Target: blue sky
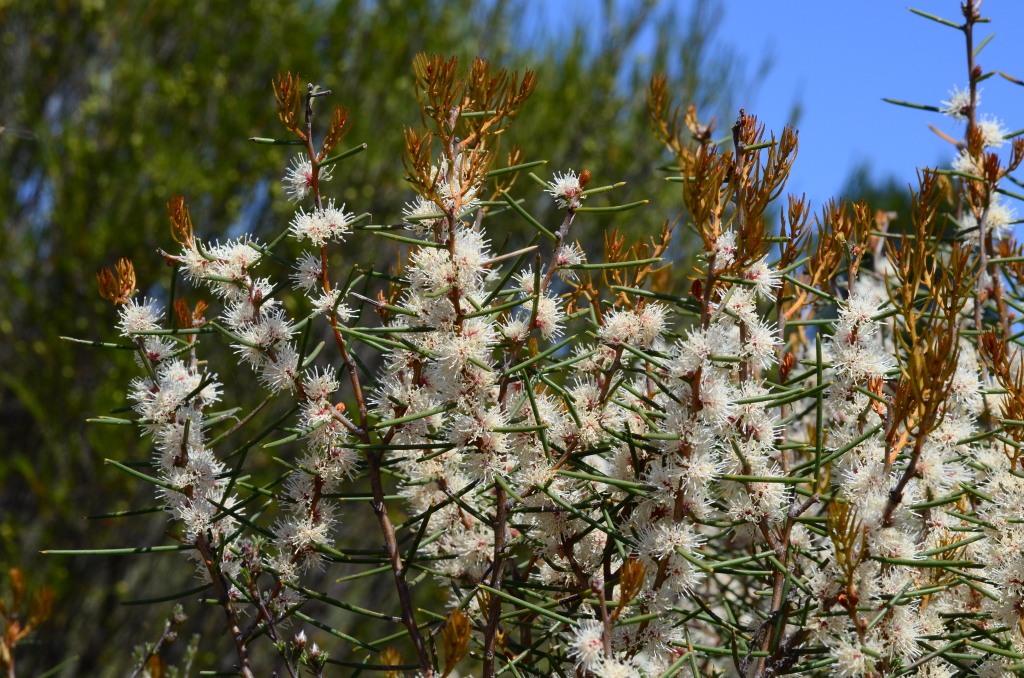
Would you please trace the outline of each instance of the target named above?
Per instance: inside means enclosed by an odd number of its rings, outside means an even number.
[[[884,103],[882,97],[938,106],[955,86],[967,86],[966,51],[962,32],[915,15],[900,0],[720,0],[725,15],[716,40],[746,63],[749,78],[768,52],[773,58],[773,67],[759,85],[737,93],[737,106],[756,114],[771,130],[780,131],[799,103],[800,153],[793,170],[788,191],[808,194],[815,207],[841,192],[855,167],[867,162],[876,181],[892,177],[902,184],[915,182],[915,168],[950,163],[954,148],[928,129],[929,122],[955,138],[963,137],[964,128],[945,116]],[[1024,80],[1024,0],[985,0],[981,12],[993,22],[976,27],[976,44],[994,31],[995,35],[977,58],[985,71],[1000,70]],[[1010,132],[1024,128],[1024,88],[995,75],[983,83],[980,112],[1000,118]],[[581,16],[601,21],[598,0],[539,0],[540,26],[550,32]],[[913,0],[910,6],[961,23],[960,0]],[[662,9],[675,8],[687,15],[693,0],[662,0]],[[726,129],[730,121],[720,121],[720,129]]]
[[[966,52],[962,32],[911,14],[904,3],[893,0],[816,1],[804,0],[726,0],[721,38],[753,64],[766,49],[774,55],[774,66],[756,94],[739,93],[739,103],[758,114],[772,129],[784,125],[796,100],[802,104],[799,156],[794,167],[790,190],[809,194],[816,205],[841,190],[854,165],[868,161],[876,178],[892,176],[904,184],[913,180],[916,167],[949,162],[954,148],[927,129],[930,122],[955,138],[963,136],[963,126],[942,115],[895,106],[881,101],[884,97],[938,106],[954,86],[966,87]],[[1001,70],[1024,80],[1024,3],[1019,0],[987,0],[982,6],[983,15],[993,22],[976,27],[976,39],[997,33],[977,58],[984,71]],[[1024,89],[996,75],[981,84],[981,112],[997,116],[1012,131],[1024,128]],[[958,0],[924,0],[913,7],[958,22],[961,18]]]

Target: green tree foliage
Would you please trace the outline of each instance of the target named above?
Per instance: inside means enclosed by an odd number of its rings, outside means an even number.
[[[120,601],[190,588],[195,582],[164,570],[159,559],[65,559],[38,555],[41,548],[130,543],[157,538],[167,527],[162,517],[131,524],[114,518],[84,521],[82,516],[153,505],[154,499],[140,492],[130,503],[126,477],[102,466],[103,459],[146,460],[133,431],[87,427],[83,419],[125,405],[121,388],[136,368],[127,354],[114,363],[89,348],[58,341],[59,335],[106,337],[112,312],[96,293],[95,272],[122,255],[136,258],[142,285],[170,278],[147,253],[170,244],[163,203],[174,193],[186,195],[200,236],[223,237],[249,231],[262,238],[281,230],[290,212],[278,181],[289,156],[289,147],[254,146],[246,138],[279,134],[269,84],[278,71],[294,70],[324,86],[351,110],[352,128],[339,149],[366,142],[370,148],[337,169],[333,193],[358,211],[371,211],[377,223],[394,222],[412,193],[402,178],[400,124],[416,122],[410,63],[418,51],[485,57],[500,64],[539,71],[539,85],[504,150],[517,143],[529,161],[543,148],[550,163],[541,170],[589,169],[597,182],[625,177],[630,183],[615,199],[657,198],[672,189],[653,168],[665,160],[647,125],[643,88],[654,68],[670,71],[677,102],[695,102],[707,114],[731,116],[729,94],[737,88],[742,66],[715,42],[718,7],[699,1],[685,17],[643,1],[618,10],[615,2],[558,30],[514,29],[537,24],[537,7],[499,0],[335,2],[252,0],[246,2],[94,0],[0,2],[0,290],[0,561],[24,567],[34,585],[48,584],[56,590],[54,618],[39,632],[40,646],[24,650],[24,674],[39,673],[74,653],[82,656],[70,671],[99,675],[125,674],[131,645],[156,634],[166,610],[122,606]],[[636,235],[676,216],[651,209],[597,222]],[[249,374],[221,375],[230,386],[246,386]],[[372,602],[382,593],[353,588],[352,596]],[[166,296],[159,284],[147,294]],[[601,238],[596,229],[580,237]]]

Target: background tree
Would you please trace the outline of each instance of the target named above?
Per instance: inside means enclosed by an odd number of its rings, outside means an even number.
[[[398,170],[403,138],[383,121],[416,122],[410,62],[418,51],[485,57],[501,65],[539,72],[538,87],[503,150],[517,142],[527,160],[548,159],[546,169],[588,169],[597,181],[627,178],[623,201],[676,194],[653,168],[664,162],[661,148],[649,133],[643,91],[652,70],[667,70],[675,98],[731,121],[731,93],[742,87],[743,66],[714,40],[720,10],[712,1],[698,0],[684,16],[646,1],[581,17],[562,33],[538,37],[522,28],[537,8],[523,3],[459,1],[297,2],[266,0],[238,3],[116,1],[40,3],[14,1],[0,8],[0,257],[0,447],[0,561],[23,567],[33,588],[45,583],[55,589],[54,618],[37,633],[38,645],[18,647],[22,675],[38,674],[73,654],[81,657],[65,674],[120,675],[131,669],[130,645],[158,636],[168,610],[120,605],[125,600],[190,586],[187,575],[160,560],[48,558],[37,553],[48,546],[132,543],[159,536],[166,527],[162,517],[130,523],[113,518],[85,521],[81,517],[152,504],[141,492],[132,503],[125,478],[101,467],[107,455],[145,461],[149,455],[131,431],[89,428],[84,418],[125,405],[120,386],[134,367],[124,355],[112,370],[109,357],[56,340],[61,334],[97,334],[110,317],[107,305],[96,295],[94,273],[120,256],[136,256],[140,280],[168,279],[145,254],[169,243],[163,203],[175,192],[188,197],[198,235],[209,239],[251,231],[260,237],[281,231],[289,213],[277,179],[289,149],[253,146],[246,138],[277,132],[268,84],[278,71],[295,70],[331,89],[352,111],[352,128],[341,149],[367,141],[370,147],[338,172],[345,200],[371,212],[379,223],[394,222],[412,193]],[[611,224],[631,234],[651,231],[670,215],[651,209],[596,221],[585,240]],[[390,595],[357,587],[345,592],[355,602]],[[241,372],[221,377],[244,387],[253,377]],[[167,291],[157,285],[145,292],[161,298]],[[653,46],[639,39],[654,32]]]

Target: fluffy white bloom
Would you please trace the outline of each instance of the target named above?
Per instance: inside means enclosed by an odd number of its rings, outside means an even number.
[[[353,219],[353,215],[344,212],[344,205],[336,209],[332,199],[325,208],[307,213],[300,208],[291,222],[291,231],[298,241],[308,238],[314,246],[321,246],[330,241],[343,241],[345,236],[350,232],[350,225]]]
[[[354,312],[347,305],[338,303],[341,293],[341,289],[335,288],[330,291],[311,299],[313,308],[320,313],[325,315],[333,313],[340,319],[347,322],[354,316]]]
[[[322,502],[318,508],[317,515],[301,514],[291,514],[278,522],[275,531],[278,542],[289,549],[293,555],[300,558],[299,562],[304,571],[322,564],[323,555],[314,549],[318,544],[329,545],[333,542],[330,535],[334,521],[330,505]]]
[[[856,678],[873,671],[874,664],[870,656],[863,651],[858,643],[852,643],[845,640],[837,640],[830,648],[829,654],[836,660],[833,672],[837,678]]]
[[[787,487],[780,483],[748,482],[747,491],[731,502],[728,514],[732,520],[744,520],[752,525],[756,525],[765,519],[771,526],[784,521],[789,494]],[[776,467],[761,475],[782,476],[781,470]]]
[[[451,370],[457,370],[465,367],[471,359],[482,361],[488,360],[487,352],[489,347],[495,343],[497,338],[494,327],[484,318],[473,318],[464,321],[461,333],[448,335],[443,342],[435,348],[438,357],[438,361]]]
[[[483,263],[488,257],[488,242],[485,238],[483,233],[473,228],[458,227],[455,232],[454,253],[453,262],[459,274],[459,282],[461,286],[468,288],[474,288],[479,282],[483,269]]]
[[[306,197],[312,189],[313,178],[312,173],[312,165],[307,155],[301,154],[291,159],[291,165],[287,170],[283,180],[286,193],[291,201],[297,201]],[[318,169],[318,182],[328,181],[332,178],[333,166],[329,166]]]
[[[666,320],[668,313],[668,309],[664,304],[657,302],[649,302],[636,311],[638,326],[638,338],[645,346],[652,346],[666,328]]]
[[[291,344],[284,344],[284,346],[278,349],[274,358],[268,358],[262,368],[260,379],[269,390],[276,392],[286,389],[294,393],[296,379],[298,375],[298,355],[294,348]]]
[[[315,401],[328,399],[338,389],[339,385],[333,368],[328,367],[321,372],[318,367],[313,370],[305,372],[303,376],[303,391],[307,399]]]
[[[999,194],[993,192],[985,218],[986,232],[991,235],[994,240],[999,240],[1008,236],[1012,231],[1012,223],[1016,218],[1015,210],[1003,200]],[[972,239],[977,242],[980,236],[978,219],[969,208],[964,213],[961,219],[961,223]]]
[[[570,170],[564,174],[556,174],[553,181],[549,182],[547,192],[554,197],[558,206],[562,208],[573,207],[578,207],[580,200],[585,199],[586,196],[580,196],[583,190],[580,184],[579,178],[574,171]]]
[[[969,149],[963,148],[954,159],[951,165],[953,170],[975,176],[982,176],[983,172],[974,158],[970,153]]]
[[[772,324],[756,322],[746,327],[746,340],[743,346],[743,352],[748,358],[763,369],[770,367],[775,361],[777,347],[782,343],[778,336],[776,328]]]
[[[780,287],[782,280],[778,269],[773,269],[768,266],[766,259],[762,259],[743,272],[742,277],[755,283],[755,291],[759,297],[773,301],[775,300],[775,288]]]
[[[155,300],[146,298],[140,302],[135,299],[131,299],[120,307],[118,327],[124,337],[134,338],[140,332],[159,329],[159,323],[162,316],[162,311],[157,305]]]
[[[880,638],[880,643],[889,655],[902,657],[906,664],[921,654],[921,649],[915,639],[925,633],[918,620],[919,616],[917,608],[907,605],[893,607],[883,619],[881,624],[876,628],[876,633]]]
[[[559,267],[558,272],[559,276],[566,280],[577,280],[577,274],[574,269],[563,267],[579,265],[585,262],[585,255],[577,242],[560,246],[555,255],[555,265]]]
[[[407,203],[403,211],[404,222],[409,229],[420,235],[428,233],[436,226],[443,221],[443,217],[435,216],[431,218],[423,218],[432,215],[437,215],[441,213],[440,208],[433,202],[421,196],[417,196],[412,203]]]
[[[735,256],[737,251],[736,242],[736,231],[728,230],[721,233],[714,244],[714,266],[716,272],[726,269],[735,261]]]
[[[154,365],[167,358],[182,347],[169,339],[153,336],[149,336],[143,341],[146,358]],[[137,363],[140,367],[144,367],[141,356],[135,353],[135,358]]]
[[[529,334],[529,318],[522,315],[512,317],[508,317],[501,326],[500,329],[503,335],[512,342],[525,342]]]
[[[603,325],[598,333],[599,338],[603,341],[613,345],[626,344],[636,341],[640,331],[639,319],[631,310],[622,309],[611,312],[605,316]]]
[[[700,385],[700,400],[702,408],[699,415],[702,420],[721,425],[728,423],[735,409],[732,401],[736,399],[733,394],[733,388],[725,378],[716,371],[706,370],[703,374]]]
[[[667,309],[663,304],[655,302],[646,304],[641,308],[616,310],[606,316],[604,324],[598,334],[601,340],[613,345],[626,344],[641,346],[650,346],[658,338],[665,329],[665,324]]]
[[[640,678],[640,674],[635,665],[630,662],[611,658],[607,658],[594,668],[594,673],[600,678]]]
[[[592,671],[604,660],[603,625],[599,620],[581,620],[578,628],[573,631],[573,635],[568,645],[568,654],[575,660],[575,665],[585,671]]]
[[[957,120],[962,120],[966,118],[966,112],[970,105],[970,94],[969,90],[961,90],[955,86],[953,90],[949,92],[949,99],[942,101],[940,111],[944,114]],[[975,104],[980,105],[980,89],[976,94]]]
[[[531,266],[514,275],[514,279],[518,282],[518,290],[525,296],[533,296],[536,279],[535,281],[535,274]]]
[[[985,115],[981,117],[978,122],[978,126],[982,133],[983,139],[983,143],[986,148],[1000,148],[1005,142],[1005,138],[1006,130],[1002,122],[992,116]]]
[[[303,252],[303,256],[299,259],[297,271],[290,276],[295,283],[295,287],[303,290],[308,293],[314,288],[322,284],[322,261],[319,253],[308,252]]]
[[[541,332],[542,337],[546,340],[560,336],[562,332],[562,327],[561,322],[565,318],[559,305],[559,300],[551,295],[546,294],[538,299],[538,310],[536,320],[537,327]]]
[[[879,300],[875,296],[856,293],[841,306],[839,312],[840,319],[835,325],[835,334],[826,340],[824,348],[836,371],[858,381],[863,381],[873,378],[884,378],[887,372],[893,368],[895,362],[884,347],[878,334],[879,324],[871,318],[879,313]]]

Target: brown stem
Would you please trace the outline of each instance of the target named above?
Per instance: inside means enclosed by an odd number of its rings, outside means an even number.
[[[494,555],[491,587],[500,591],[504,570],[504,557],[506,528],[508,509],[506,492],[500,483],[495,483],[496,499],[496,517],[494,531]],[[500,599],[492,594],[490,601],[487,626],[485,631],[484,646],[484,657],[483,678],[494,678],[494,651],[501,612],[501,606]]]
[[[314,96],[314,85],[311,83],[307,83],[307,93],[305,105],[306,139],[308,156],[311,164],[311,187],[314,197],[316,208],[318,211],[322,209],[322,202],[319,189],[319,170],[316,153],[313,146],[312,123],[313,111],[312,104]]]
[[[917,464],[926,438],[926,434],[920,433],[915,441],[914,449],[907,467],[897,484],[890,492],[883,514],[882,525],[889,526],[892,522],[892,514],[895,509],[901,502],[903,498],[903,491],[910,480],[916,472]]]
[[[545,292],[550,283],[557,266],[557,252],[566,239],[575,214],[575,209],[570,206],[556,236],[555,250],[550,263],[538,289],[533,291],[538,296]],[[532,318],[530,326],[527,333],[527,337],[515,343],[511,350],[507,354],[503,370],[507,371],[517,359],[529,336],[536,327],[536,318]],[[498,401],[504,409],[505,400],[511,376],[511,374],[503,378],[499,387]],[[540,257],[538,253],[537,261],[539,266]]]
[[[274,642],[276,647],[280,641],[279,635],[273,617],[268,611],[257,586],[254,581],[250,587],[250,596],[257,605],[259,613],[267,622],[267,632],[273,642]],[[278,650],[285,663],[287,669],[291,678],[298,678],[293,667],[291,662],[285,653],[284,647],[278,647]]]
[[[387,553],[393,572],[402,612],[402,619],[408,630],[417,654],[420,669],[426,678],[433,678],[433,667],[422,635],[415,621],[409,588],[404,576],[404,568],[398,546],[394,528],[386,509],[381,473],[382,451],[366,450],[373,499],[372,506],[381,528]],[[368,410],[355,363],[336,327],[337,320],[332,312],[331,325],[339,351],[346,366],[359,414],[358,433],[364,445],[371,443],[367,426]],[[306,105],[307,144],[312,170],[312,187],[317,209],[322,209],[318,178],[318,165],[313,151],[312,132],[312,99],[327,92],[314,92],[311,84],[307,92]],[[321,246],[322,285],[326,294],[330,291],[326,246]]]
[[[420,669],[427,678],[433,677],[433,669],[425,642],[414,618],[409,586],[404,577],[404,567],[398,547],[396,535],[385,506],[383,486],[381,479],[381,461],[382,451],[367,450],[366,456],[370,469],[370,478],[373,497],[372,507],[378,519],[385,542],[385,550],[391,565],[402,611],[402,620],[408,630],[417,654]]]
[[[209,575],[218,595],[218,599],[225,612],[229,630],[236,647],[236,651],[239,661],[239,670],[244,678],[254,678],[243,636],[229,596],[227,586],[219,569],[214,562],[210,547],[204,535],[198,535],[196,545],[202,556]]]
[[[968,137],[976,122],[977,80],[974,74],[975,64],[975,59],[973,41],[973,27],[976,17],[977,7],[974,0],[968,0],[963,6],[965,21],[964,30],[965,34],[970,94],[968,110]]]
[[[600,602],[600,609],[602,618],[603,630],[603,641],[605,656],[609,659],[613,657],[612,646],[612,625],[610,616],[608,610],[605,592],[605,586],[596,582],[592,582],[591,587],[597,594]]]
[[[716,255],[713,249],[709,254],[707,263],[708,267],[701,303],[701,328],[706,331],[710,322],[710,315],[709,310],[711,297],[715,280],[714,270]],[[698,367],[691,384],[692,399],[691,404],[691,410],[695,413],[701,410],[700,390],[703,368]]]
[[[983,304],[982,300],[985,293],[985,283],[984,274],[988,274],[988,247],[987,218],[989,209],[987,203],[978,222],[979,234],[979,269],[982,274],[978,276],[974,309],[975,329],[979,331],[983,331],[982,320],[982,308]]]
[[[612,364],[609,368],[599,398],[599,403],[603,404],[610,393],[611,384],[618,369],[621,365],[621,358],[624,348],[620,345],[615,347],[615,356]]]
[[[760,652],[768,652],[771,645],[773,631],[770,625],[774,619],[775,615],[780,614],[783,601],[783,595],[785,579],[785,575],[779,571],[774,572],[773,593],[771,607],[768,618],[762,623],[768,626],[761,640]],[[768,657],[762,656],[758,658],[758,662],[755,669],[754,678],[760,678],[764,675]],[[785,560],[782,564],[786,565]]]

